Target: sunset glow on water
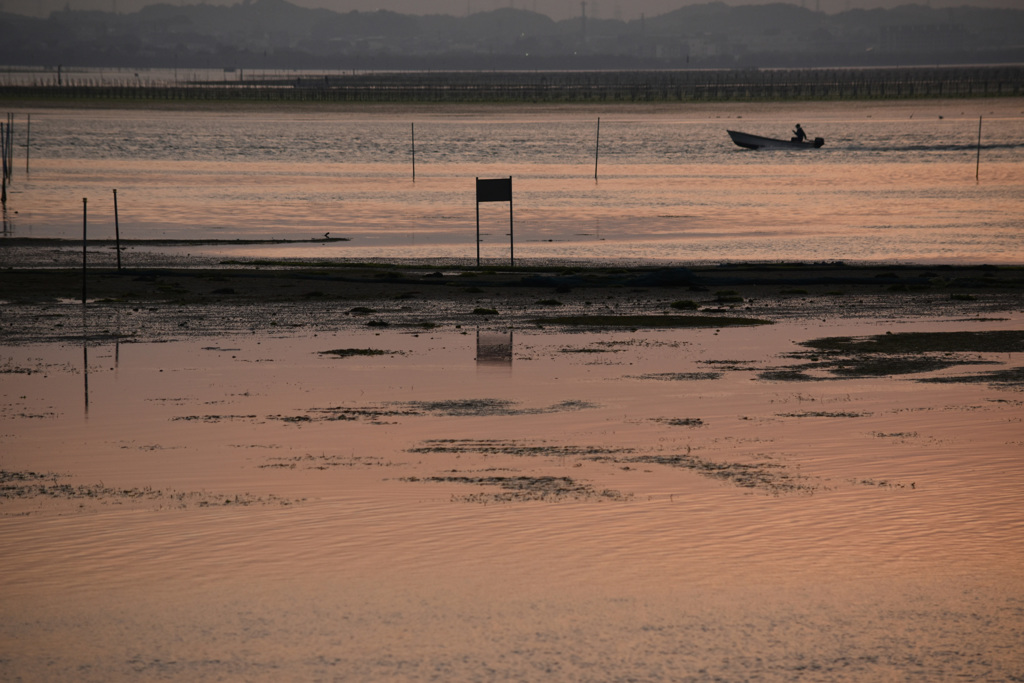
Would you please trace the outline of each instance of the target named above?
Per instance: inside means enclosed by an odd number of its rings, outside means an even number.
[[[1017,99],[787,105],[677,105],[646,113],[636,109],[502,109],[470,108],[292,113],[43,111],[33,117],[31,172],[13,185],[6,234],[27,237],[81,237],[83,196],[89,198],[91,237],[113,238],[113,192],[118,190],[121,236],[127,239],[317,239],[328,233],[347,242],[229,251],[232,256],[457,259],[475,257],[474,177],[513,177],[513,220],[518,255],[524,258],[648,261],[817,260],[1016,263],[1024,259],[1020,229],[1023,178],[1024,106]],[[796,121],[827,140],[824,149],[794,152],[751,152],[731,144],[727,128],[785,138]],[[508,253],[509,212],[506,204],[481,205],[483,258],[504,259]],[[984,120],[980,164],[977,146],[979,116]]]
[[[1015,671],[1022,529],[1020,405],[1017,391],[983,384],[930,384],[899,376],[804,383],[766,379],[761,373],[784,365],[795,338],[892,330],[893,323],[837,323],[808,332],[805,321],[764,329],[571,334],[537,332],[297,333],[129,344],[35,345],[4,350],[10,373],[4,375],[4,470],[49,473],[42,484],[82,486],[79,496],[4,501],[6,641],[20,646],[7,665],[31,674],[58,673],[90,661],[99,678],[182,676],[204,680],[225,674],[270,681],[282,667],[310,676],[423,678],[442,668],[455,680],[471,680],[490,666],[527,678],[538,664],[569,676],[667,678],[704,668],[720,676],[791,680],[794,667],[818,666],[840,680],[924,671],[937,680],[984,673],[948,650],[953,640],[983,656],[997,679]],[[1016,329],[1017,319],[1000,322],[906,321],[896,331]],[[501,480],[564,481],[555,489],[509,495]],[[323,351],[378,348],[380,358],[338,358]],[[478,344],[489,336],[508,348],[490,362]],[[729,465],[733,474],[710,476],[701,463]],[[921,663],[903,662],[907,646],[921,653]]]
[[[1023,678],[1020,637],[1024,627],[1024,402],[1021,397],[1022,309],[1017,271],[1022,255],[1024,105],[1014,100],[782,106],[602,112],[599,178],[594,180],[591,111],[416,113],[417,178],[411,178],[408,113],[32,112],[40,144],[28,178],[15,178],[7,215],[9,237],[80,238],[82,197],[89,197],[90,237],[111,237],[106,196],[118,188],[122,237],[146,240],[314,240],[326,233],[350,241],[242,244],[129,245],[126,272],[114,273],[112,249],[89,247],[94,287],[117,280],[118,294],[34,300],[21,290],[0,293],[0,680],[326,680],[1003,681]],[[562,264],[545,270],[461,268],[474,257],[475,176],[514,177],[516,258]],[[0,265],[13,277],[55,278],[82,253],[78,244],[21,247],[0,238]],[[796,120],[829,142],[821,151],[764,155],[731,148],[724,128],[785,132]],[[877,267],[766,265],[778,279],[752,286],[745,268],[570,268],[577,261],[600,265],[843,260],[884,263]],[[503,263],[508,256],[507,205],[481,206],[484,258]],[[429,267],[254,264],[218,263],[235,257],[428,261]],[[992,136],[975,181],[977,114]],[[211,257],[185,270],[165,265],[187,256]],[[29,251],[40,274],[13,262]]]

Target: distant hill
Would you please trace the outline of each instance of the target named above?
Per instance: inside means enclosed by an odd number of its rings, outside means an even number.
[[[300,7],[283,0],[245,0],[233,6],[158,4],[131,14],[65,10],[42,19],[0,12],[0,63],[11,66],[260,68],[387,69],[438,69],[741,68],[1024,63],[1024,10],[962,8],[936,9],[910,4],[890,10],[852,10],[832,16],[790,4],[731,6],[718,2],[687,6],[666,14],[627,22],[576,18],[557,22],[542,14],[509,8],[458,17],[446,15],[405,15],[387,11],[342,13]]]

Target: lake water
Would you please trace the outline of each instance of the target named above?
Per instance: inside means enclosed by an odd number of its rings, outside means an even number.
[[[83,198],[88,198],[89,237],[114,237],[113,189],[117,192],[121,237],[139,239],[314,239],[328,233],[351,241],[302,245],[204,248],[203,252],[234,255],[473,260],[475,255],[474,177],[513,177],[515,257],[523,259],[712,262],[730,260],[819,260],[1019,263],[1024,261],[1024,102],[1018,99],[852,103],[665,105],[646,107],[365,107],[328,109],[100,110],[16,110],[16,172],[5,217],[5,235],[80,238]],[[785,138],[797,121],[827,144],[815,151],[750,152],[731,144],[726,128]],[[481,256],[488,261],[510,257],[509,204],[480,204]],[[30,174],[24,173],[25,115],[31,113]],[[979,117],[983,117],[980,165],[978,151]]]
[[[799,342],[818,336],[1020,329],[1020,314],[964,320],[951,309],[926,317],[794,320],[767,327],[565,334],[552,330],[375,330],[359,324],[339,329],[327,315],[309,315],[304,329],[205,336],[197,331],[135,343],[102,340],[2,347],[1,460],[7,487],[28,493],[0,498],[0,544],[4,549],[0,619],[0,678],[15,680],[625,680],[712,681],[1015,680],[1020,674],[1024,493],[1019,384],[918,381],[1015,368],[1019,354],[971,354],[972,365],[902,376],[821,377],[815,382],[767,378],[761,373],[791,364]],[[259,315],[287,321],[297,305],[259,308]],[[380,355],[338,356],[337,349],[375,349]],[[200,316],[243,315],[213,308]],[[547,477],[559,490],[537,487]]]
[[[777,320],[768,326],[583,332],[491,322],[456,327],[420,298],[198,306],[65,302],[17,309],[0,323],[30,319],[51,336],[29,344],[0,338],[0,680],[340,680],[1021,681],[1020,633],[1024,632],[1024,450],[1019,352],[934,354],[920,372],[843,374],[800,344],[814,338],[910,332],[1002,332],[1022,329],[1019,301],[960,288],[907,309],[871,295],[787,293],[801,313],[779,314],[772,299],[740,303],[746,313]],[[475,257],[473,177],[514,177],[516,258],[619,261],[830,260],[1022,263],[1024,102],[996,101],[631,108],[169,111],[33,110],[31,175],[16,170],[5,219],[7,235],[78,238],[83,197],[88,197],[90,237],[113,237],[112,188],[118,190],[122,237],[150,239],[352,238],[344,243],[176,248],[213,255],[471,260]],[[760,154],[732,147],[724,129],[783,135],[797,122],[828,141],[822,151]],[[573,313],[668,312],[675,293],[626,289],[574,304]],[[507,205],[481,206],[484,259],[507,258]],[[543,307],[526,294],[481,291],[464,306]],[[346,311],[361,304],[396,323],[376,328]],[[980,181],[975,180],[978,115],[985,116]],[[593,179],[596,117],[601,116],[599,178]],[[412,180],[409,132],[415,121],[418,176]],[[712,306],[715,293],[685,293]]]

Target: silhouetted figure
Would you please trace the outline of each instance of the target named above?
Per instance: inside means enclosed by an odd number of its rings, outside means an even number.
[[[793,132],[793,141],[804,142],[807,138],[806,133],[798,122]]]

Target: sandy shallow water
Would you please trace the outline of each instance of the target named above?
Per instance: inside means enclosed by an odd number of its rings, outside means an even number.
[[[226,331],[218,321],[238,308],[188,309],[192,326],[172,325],[158,312],[117,335],[109,305],[30,304],[17,315],[62,322],[58,332],[2,345],[0,542],[4,551],[0,616],[0,678],[22,680],[1020,680],[1024,615],[1024,459],[1019,298],[977,300],[832,316],[817,296],[760,298],[730,312],[773,324],[664,329],[527,324],[541,304],[511,315],[512,300],[487,291],[473,303],[498,306],[502,314],[449,317],[451,302],[377,303],[378,313],[348,315],[339,325],[313,324],[297,304],[292,318],[271,306],[251,329]],[[978,332],[958,349],[887,354],[883,371],[879,354],[836,354],[804,343],[828,337],[884,337]],[[654,294],[618,291],[619,313],[652,304]],[[659,292],[661,309],[676,298],[710,295]],[[1003,332],[1010,341],[983,348],[978,340]],[[429,313],[437,327],[409,323]]]

